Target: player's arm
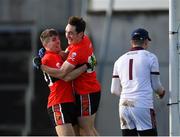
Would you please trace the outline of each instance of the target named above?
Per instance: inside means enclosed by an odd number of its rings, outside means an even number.
[[[156,93],[156,94],[160,99],[164,97],[165,93],[165,90],[160,81],[160,80],[159,65],[158,60],[156,56],[153,56],[152,60],[151,71],[151,84],[153,89]]]
[[[79,76],[86,71],[88,67],[87,66],[86,64],[85,64],[81,66],[76,69],[75,69],[66,75],[63,79],[65,81],[71,81],[78,77]]]
[[[34,57],[33,60],[33,66],[38,69],[43,69],[41,70],[47,73],[51,76],[57,78],[62,79],[70,72],[75,68],[75,66],[71,64],[66,61],[63,64],[60,69],[48,67],[48,66],[42,64],[41,59],[44,55],[45,53],[45,49],[43,48],[42,47],[39,51],[38,56]],[[62,54],[66,54],[67,53],[68,55],[68,52]]]
[[[61,51],[59,54],[65,62],[65,60],[66,60],[69,52],[67,51],[68,52],[64,51]]]
[[[111,86],[111,94],[116,94],[114,95],[120,96],[122,87],[121,88],[121,84],[118,73],[117,72],[117,68],[116,63],[115,63],[113,71],[112,81]]]
[[[114,95],[120,96],[121,92],[121,86],[119,77],[117,75],[113,75],[111,86],[111,94],[116,94]]]
[[[75,69],[66,75],[63,79],[63,80],[68,81],[70,81],[76,78],[84,72],[86,71],[90,71],[88,70],[93,71],[95,68],[96,64],[96,60],[94,54],[88,61],[88,62],[83,65],[82,65],[79,67]]]
[[[57,78],[62,79],[70,72],[75,68],[75,66],[71,64],[66,61],[65,61],[61,67],[60,69],[52,68],[45,65],[41,65],[42,72],[43,71],[44,71],[50,75],[51,76]]]
[[[156,93],[160,99],[164,97],[165,93],[165,90],[160,81],[160,75],[157,74],[159,73],[155,73],[153,74],[152,72],[151,77],[151,84],[153,89]]]

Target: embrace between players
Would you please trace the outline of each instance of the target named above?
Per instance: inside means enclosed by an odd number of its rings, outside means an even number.
[[[48,109],[48,113],[55,127],[58,136],[73,136],[77,135],[90,136],[97,136],[98,134],[94,126],[95,117],[99,103],[101,90],[100,85],[96,77],[95,67],[96,63],[95,57],[93,53],[93,47],[91,42],[87,35],[84,34],[85,29],[86,25],[85,21],[81,18],[75,16],[69,17],[68,23],[65,29],[65,34],[69,44],[65,52],[61,50],[61,42],[58,33],[55,29],[47,29],[41,33],[40,39],[42,44],[44,48],[39,50],[39,57],[35,57],[33,60],[34,66],[41,69],[43,71],[45,79],[48,84],[50,90],[47,107]]]

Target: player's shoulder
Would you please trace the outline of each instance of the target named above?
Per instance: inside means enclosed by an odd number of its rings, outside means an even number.
[[[58,54],[48,53],[44,55],[42,59],[42,61],[51,61],[55,59],[57,56],[58,58]]]
[[[73,49],[73,45],[68,45],[65,51],[65,52],[69,52]]]
[[[90,38],[86,35],[84,35],[83,40],[88,43],[92,42],[91,41]]]
[[[124,60],[125,57],[126,59],[128,52],[129,54],[129,51],[125,53],[120,56],[117,60],[117,62],[121,62],[119,61]]]
[[[143,55],[151,59],[153,58],[157,58],[155,54],[151,52],[146,50],[142,50],[142,52],[140,53],[145,54]]]
[[[47,58],[55,57],[57,55],[51,52],[49,52],[47,53],[42,57],[46,59]]]
[[[120,61],[121,63],[124,59],[126,55],[126,53],[124,54],[119,57],[118,58],[115,62],[114,64],[120,64]]]

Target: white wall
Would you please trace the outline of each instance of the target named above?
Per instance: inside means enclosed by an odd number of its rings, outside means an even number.
[[[169,6],[169,4],[168,0],[114,0],[114,4],[113,9],[116,11],[127,11],[138,10],[142,11],[147,10],[145,11],[150,10],[167,10]],[[89,10],[94,11],[103,11],[107,9],[108,8],[109,0],[91,0],[90,3],[90,5]]]

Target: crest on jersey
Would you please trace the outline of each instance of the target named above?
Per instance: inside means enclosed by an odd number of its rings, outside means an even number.
[[[77,53],[75,52],[73,52],[70,57],[70,58],[73,62],[74,60],[77,55]]]

